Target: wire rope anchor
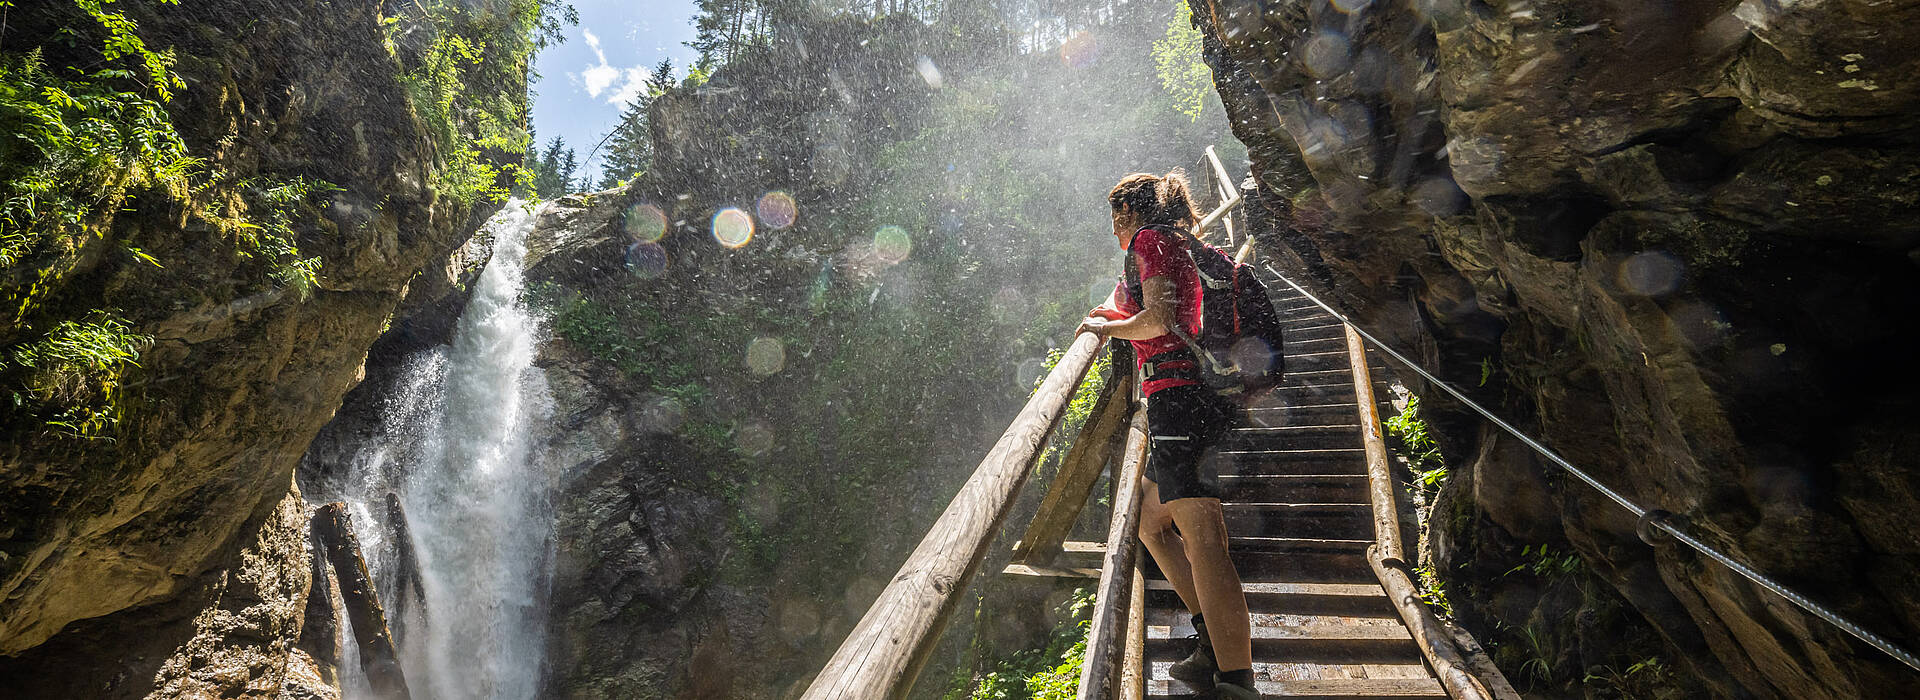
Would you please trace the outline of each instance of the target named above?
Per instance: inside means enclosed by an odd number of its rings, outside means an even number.
[[[1639,539],[1649,546],[1658,547],[1673,545],[1675,540],[1669,532],[1676,529],[1685,529],[1689,522],[1687,518],[1662,509],[1650,509],[1643,513],[1636,522],[1635,531]]]

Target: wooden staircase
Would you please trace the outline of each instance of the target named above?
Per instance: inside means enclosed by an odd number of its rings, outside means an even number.
[[[1267,698],[1450,698],[1454,700],[1519,700],[1518,696],[1471,637],[1449,630],[1417,598],[1395,514],[1396,491],[1373,404],[1385,387],[1350,358],[1367,358],[1361,334],[1311,300],[1293,284],[1271,276],[1266,281],[1285,324],[1288,381],[1227,437],[1217,455],[1230,548],[1251,608],[1255,679]],[[1077,694],[1079,700],[1211,697],[1213,692],[1168,678],[1169,666],[1191,650],[1189,614],[1137,543],[1141,473],[1149,442],[1129,346],[1115,340],[1110,373],[1086,421],[1078,428],[1032,519],[1013,548],[1005,575],[1093,579],[1096,597]],[[905,699],[1024,484],[1055,434],[1067,405],[1106,341],[1083,332],[1075,340],[802,696],[802,700]],[[1203,162],[1222,201],[1194,228],[1198,233],[1217,223],[1242,262],[1251,260],[1253,239],[1236,239],[1230,214],[1242,198],[1210,147]],[[1106,542],[1076,542],[1065,539],[1104,472],[1114,486]]]
[[[1239,570],[1252,616],[1255,672],[1260,691],[1272,698],[1443,698],[1448,696],[1423,663],[1422,654],[1366,560],[1366,548],[1374,543],[1374,515],[1344,327],[1327,312],[1291,291],[1273,297],[1285,323],[1288,381],[1271,406],[1253,409],[1222,445],[1219,464],[1231,555]],[[1156,569],[1146,563],[1147,587],[1145,621],[1146,694],[1153,698],[1211,697],[1211,693],[1168,677],[1168,667],[1191,651],[1189,613]]]

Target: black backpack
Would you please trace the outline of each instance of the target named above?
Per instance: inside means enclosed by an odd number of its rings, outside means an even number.
[[[1187,253],[1197,270],[1202,289],[1200,332],[1191,338],[1177,322],[1171,330],[1183,340],[1198,359],[1200,382],[1220,395],[1242,404],[1282,383],[1284,371],[1282,327],[1264,284],[1259,281],[1252,266],[1236,263],[1223,251],[1206,244],[1182,230],[1154,227],[1184,240]],[[1144,307],[1139,276],[1132,252],[1127,253],[1123,280],[1126,291],[1134,301]]]

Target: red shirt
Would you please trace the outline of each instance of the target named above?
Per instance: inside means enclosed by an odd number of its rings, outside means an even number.
[[[1196,268],[1186,252],[1186,242],[1177,234],[1157,228],[1144,228],[1136,233],[1128,253],[1134,256],[1143,290],[1145,280],[1154,277],[1163,277],[1170,281],[1179,298],[1174,311],[1176,321],[1186,329],[1190,337],[1199,333],[1201,316],[1200,303],[1202,290]],[[1132,340],[1138,366],[1161,354],[1186,348],[1185,342],[1171,332],[1146,340]],[[1149,396],[1161,389],[1198,384],[1193,379],[1173,378],[1145,382],[1142,387],[1143,395]],[[1124,280],[1116,294],[1119,305],[1118,310],[1130,317],[1143,309],[1127,290]]]

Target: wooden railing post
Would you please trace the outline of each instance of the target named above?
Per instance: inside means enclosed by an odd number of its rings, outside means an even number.
[[[1148,444],[1148,431],[1144,402],[1137,405],[1129,427],[1123,462],[1114,477],[1117,490],[1100,580],[1096,592],[1095,604],[1080,681],[1078,697],[1082,700],[1098,700],[1111,688],[1124,640],[1138,546],[1135,534],[1138,527],[1142,490],[1140,482]]]
[[[1505,694],[1496,696],[1489,686],[1464,669],[1469,665],[1434,615],[1419,598],[1407,570],[1397,510],[1396,489],[1386,452],[1363,339],[1351,325],[1345,325],[1345,332],[1368,472],[1369,489],[1375,528],[1375,544],[1368,548],[1367,557],[1370,565],[1427,663],[1452,700],[1491,700],[1516,696],[1500,677],[1497,686],[1505,689]]]
[[[1130,403],[1132,370],[1130,365],[1125,371],[1112,371],[1103,390],[1080,433],[1070,447],[1025,532],[1012,548],[1011,562],[1015,564],[1048,565],[1061,553],[1063,542],[1079,516],[1114,449],[1114,439],[1124,426]]]
[[[961,592],[965,589],[1036,461],[1047,435],[1051,433],[1102,344],[1098,335],[1080,333],[1025,406],[803,695],[804,700],[862,700],[905,697],[938,639]]]

